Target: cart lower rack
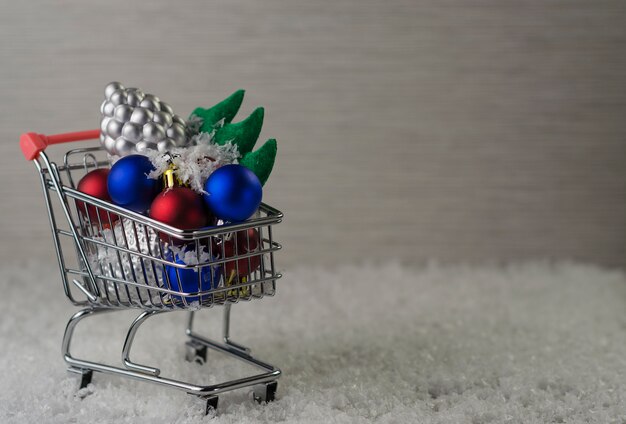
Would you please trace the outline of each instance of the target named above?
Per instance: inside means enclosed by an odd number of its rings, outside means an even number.
[[[62,352],[70,371],[81,375],[81,389],[90,383],[94,372],[107,373],[171,387],[206,399],[207,412],[216,408],[219,394],[228,391],[253,386],[255,401],[273,401],[281,372],[278,368],[252,356],[250,349],[231,340],[230,335],[231,304],[274,295],[279,274],[275,269],[274,253],[282,247],[273,238],[272,227],[282,221],[282,212],[262,203],[254,218],[242,223],[215,226],[193,231],[177,229],[78,191],[75,184],[84,174],[98,168],[109,168],[110,162],[100,147],[81,148],[68,151],[59,167],[45,152],[47,145],[99,138],[99,130],[49,136],[32,133],[23,134],[19,140],[25,158],[34,162],[40,178],[65,294],[73,304],[82,308],[69,319],[62,342]],[[216,384],[206,385],[176,380],[162,375],[158,367],[132,362],[130,354],[137,330],[148,318],[162,313],[183,310],[189,314],[186,336],[187,360],[206,362],[208,349],[216,350],[258,368],[260,373]],[[85,318],[123,309],[142,310],[129,327],[121,354],[121,363],[117,366],[76,358],[70,352],[75,327]],[[218,341],[206,338],[194,330],[194,318],[198,309],[223,306],[222,338]],[[237,245],[242,243],[246,244],[241,255]]]

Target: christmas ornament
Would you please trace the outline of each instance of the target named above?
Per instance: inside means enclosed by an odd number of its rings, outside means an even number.
[[[207,133],[211,134],[212,141],[220,146],[230,142],[237,147],[242,159],[238,162],[255,173],[264,186],[273,168],[277,151],[276,139],[269,139],[258,151],[252,151],[262,128],[264,113],[264,108],[258,108],[246,119],[237,123],[230,123],[237,112],[243,100],[244,90],[239,90],[228,98],[209,109],[196,108],[192,114],[189,120],[201,120],[200,134]]]
[[[246,254],[256,251],[259,244],[259,234],[257,230],[253,228],[246,231],[241,231],[237,232],[235,238],[226,241],[224,245],[224,258],[226,259],[238,255]],[[225,263],[225,275],[229,280],[236,276],[241,277],[246,277],[256,270],[260,266],[261,258],[260,254],[249,257],[231,261]]]
[[[154,200],[150,208],[150,217],[173,227],[185,230],[196,229],[207,226],[210,221],[210,218],[202,201],[202,197],[189,188],[183,187],[175,187],[166,190],[158,195]]]
[[[219,145],[223,145],[229,142],[237,145],[239,154],[243,156],[250,152],[253,148],[258,138],[262,128],[264,115],[264,108],[258,108],[246,119],[236,123],[227,123],[216,129],[213,138],[214,142]]]
[[[107,178],[110,171],[104,167],[91,171],[81,178],[77,186],[78,191],[108,202],[111,202],[107,187]],[[116,214],[108,213],[106,210],[98,208],[92,205],[87,205],[83,202],[77,200],[77,209],[85,216],[87,216],[92,225],[100,223],[104,227],[109,227],[111,223],[116,222],[119,218]]]
[[[169,169],[164,175],[166,182],[166,189],[155,198],[152,203],[150,209],[150,217],[156,220],[173,227],[185,230],[196,229],[207,226],[212,221],[212,217],[207,211],[201,196],[189,188],[183,187],[176,187],[174,180],[173,169]]]
[[[154,150],[164,152],[174,147],[181,147],[187,145],[187,130],[185,121],[179,116],[175,114],[170,106],[154,95],[148,94],[137,88],[126,88],[118,82],[111,82],[105,88],[105,99],[101,106],[101,143],[108,152],[113,155],[125,156],[133,153]]]
[[[206,181],[204,199],[210,209],[216,217],[225,221],[236,222],[243,221],[252,216],[259,206],[262,198],[262,190],[261,183],[253,172],[243,166],[234,164],[224,166],[213,172]]]
[[[148,174],[154,169],[151,162],[147,157],[140,155],[131,155],[120,159],[112,167],[108,176],[107,185],[109,194],[114,203],[136,212],[143,213],[147,211],[151,203],[160,190],[160,182],[156,179],[149,178]]]
[[[226,99],[212,107],[206,109],[199,107],[194,110],[191,116],[196,116],[202,119],[202,125],[199,127],[201,132],[211,133],[219,123],[228,123],[232,121],[239,109],[243,100],[245,92],[244,90],[238,90]]]
[[[238,250],[244,249],[246,253],[256,250],[260,242],[259,233],[256,228],[251,228],[244,231],[238,231],[236,234],[236,238]]]
[[[164,275],[164,282],[169,276],[170,290],[188,293],[206,291],[217,287],[221,273],[219,269],[214,270],[209,266],[203,267],[200,271],[200,287],[198,287],[198,271],[191,269],[182,269],[167,264],[164,272],[168,273],[166,278]],[[186,302],[199,302],[200,296],[185,296]],[[182,296],[172,294],[172,298],[182,300]],[[178,259],[174,263],[184,265],[184,262]],[[203,295],[202,300],[206,299],[209,295]]]
[[[218,287],[219,281],[221,277],[221,267],[217,266],[204,266],[199,270],[188,268],[180,268],[170,265],[166,265],[164,270],[163,281],[165,287],[175,291],[190,293],[210,290]],[[207,252],[201,249],[200,260],[194,250],[177,249],[174,247],[173,252],[170,253],[168,260],[175,258],[174,263],[181,265],[197,265],[201,263],[207,263],[210,258]],[[196,302],[200,300],[200,296],[184,296],[186,302]],[[171,295],[171,297],[178,300],[182,300],[183,296],[176,295]],[[203,295],[202,300],[206,299],[209,295]],[[169,287],[167,285],[169,279]]]
[[[239,161],[239,164],[253,171],[263,185],[265,184],[273,168],[277,151],[277,144],[275,139],[269,139],[262,147],[255,151],[247,154]]]
[[[123,246],[131,252],[139,252],[145,255],[153,256],[160,251],[159,240],[155,231],[148,227],[137,225],[130,219],[117,220],[112,229],[107,228],[100,232],[100,236],[93,236],[97,240],[102,241],[107,244],[93,244],[89,250],[89,258],[92,268],[106,277],[124,280],[134,276],[141,282],[149,286],[155,287],[160,285],[163,277],[163,267],[159,261],[148,261],[137,255],[106,246]],[[122,285],[110,280],[106,280],[106,289],[112,298],[120,298],[122,302],[130,301],[139,303],[150,298],[150,290],[142,287],[131,290],[124,290]],[[143,271],[148,268],[148,272]]]
[[[188,186],[198,193],[203,193],[206,180],[215,169],[228,164],[234,163],[239,156],[235,145],[227,144],[222,146],[212,143],[208,133],[201,133],[193,137],[198,143],[185,148],[175,148],[167,153],[160,153],[153,151],[146,153],[155,168],[148,176],[158,178],[173,166],[175,176],[181,185]]]

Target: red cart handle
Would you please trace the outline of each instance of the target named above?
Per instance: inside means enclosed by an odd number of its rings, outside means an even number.
[[[26,160],[33,160],[49,145],[77,141],[94,139],[98,139],[100,135],[100,130],[89,130],[87,131],[83,131],[68,133],[47,136],[42,134],[32,133],[25,133],[20,136],[20,147]]]

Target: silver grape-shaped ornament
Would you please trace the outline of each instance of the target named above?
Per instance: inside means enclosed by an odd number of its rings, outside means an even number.
[[[161,152],[165,152],[175,147],[183,147],[187,145],[189,132],[185,120],[173,112],[172,108],[156,96],[148,94],[137,88],[125,88],[120,82],[111,82],[104,89],[105,99],[101,106],[100,141],[102,146],[112,155],[124,156],[135,153],[142,153],[148,150],[157,150]]]

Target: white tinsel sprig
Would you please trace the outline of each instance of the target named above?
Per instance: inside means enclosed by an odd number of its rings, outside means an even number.
[[[173,165],[175,176],[184,184],[188,184],[195,192],[204,193],[204,183],[213,171],[222,166],[236,162],[239,157],[237,146],[231,143],[220,145],[213,143],[210,133],[200,133],[192,137],[191,145],[185,148],[175,148],[166,153],[160,153],[156,151],[149,151],[145,153],[151,161],[155,169],[148,176],[154,179],[158,178]]]
[[[169,246],[169,248],[172,252],[175,258],[176,259],[182,261],[186,265],[196,265],[208,263],[211,259],[211,257],[207,250],[204,246],[200,246],[199,255],[196,253],[195,249],[186,247],[180,248],[174,245]]]
[[[203,123],[203,119],[200,117],[196,115],[192,115],[186,122],[187,134],[189,139],[193,138],[195,135],[199,134]]]

